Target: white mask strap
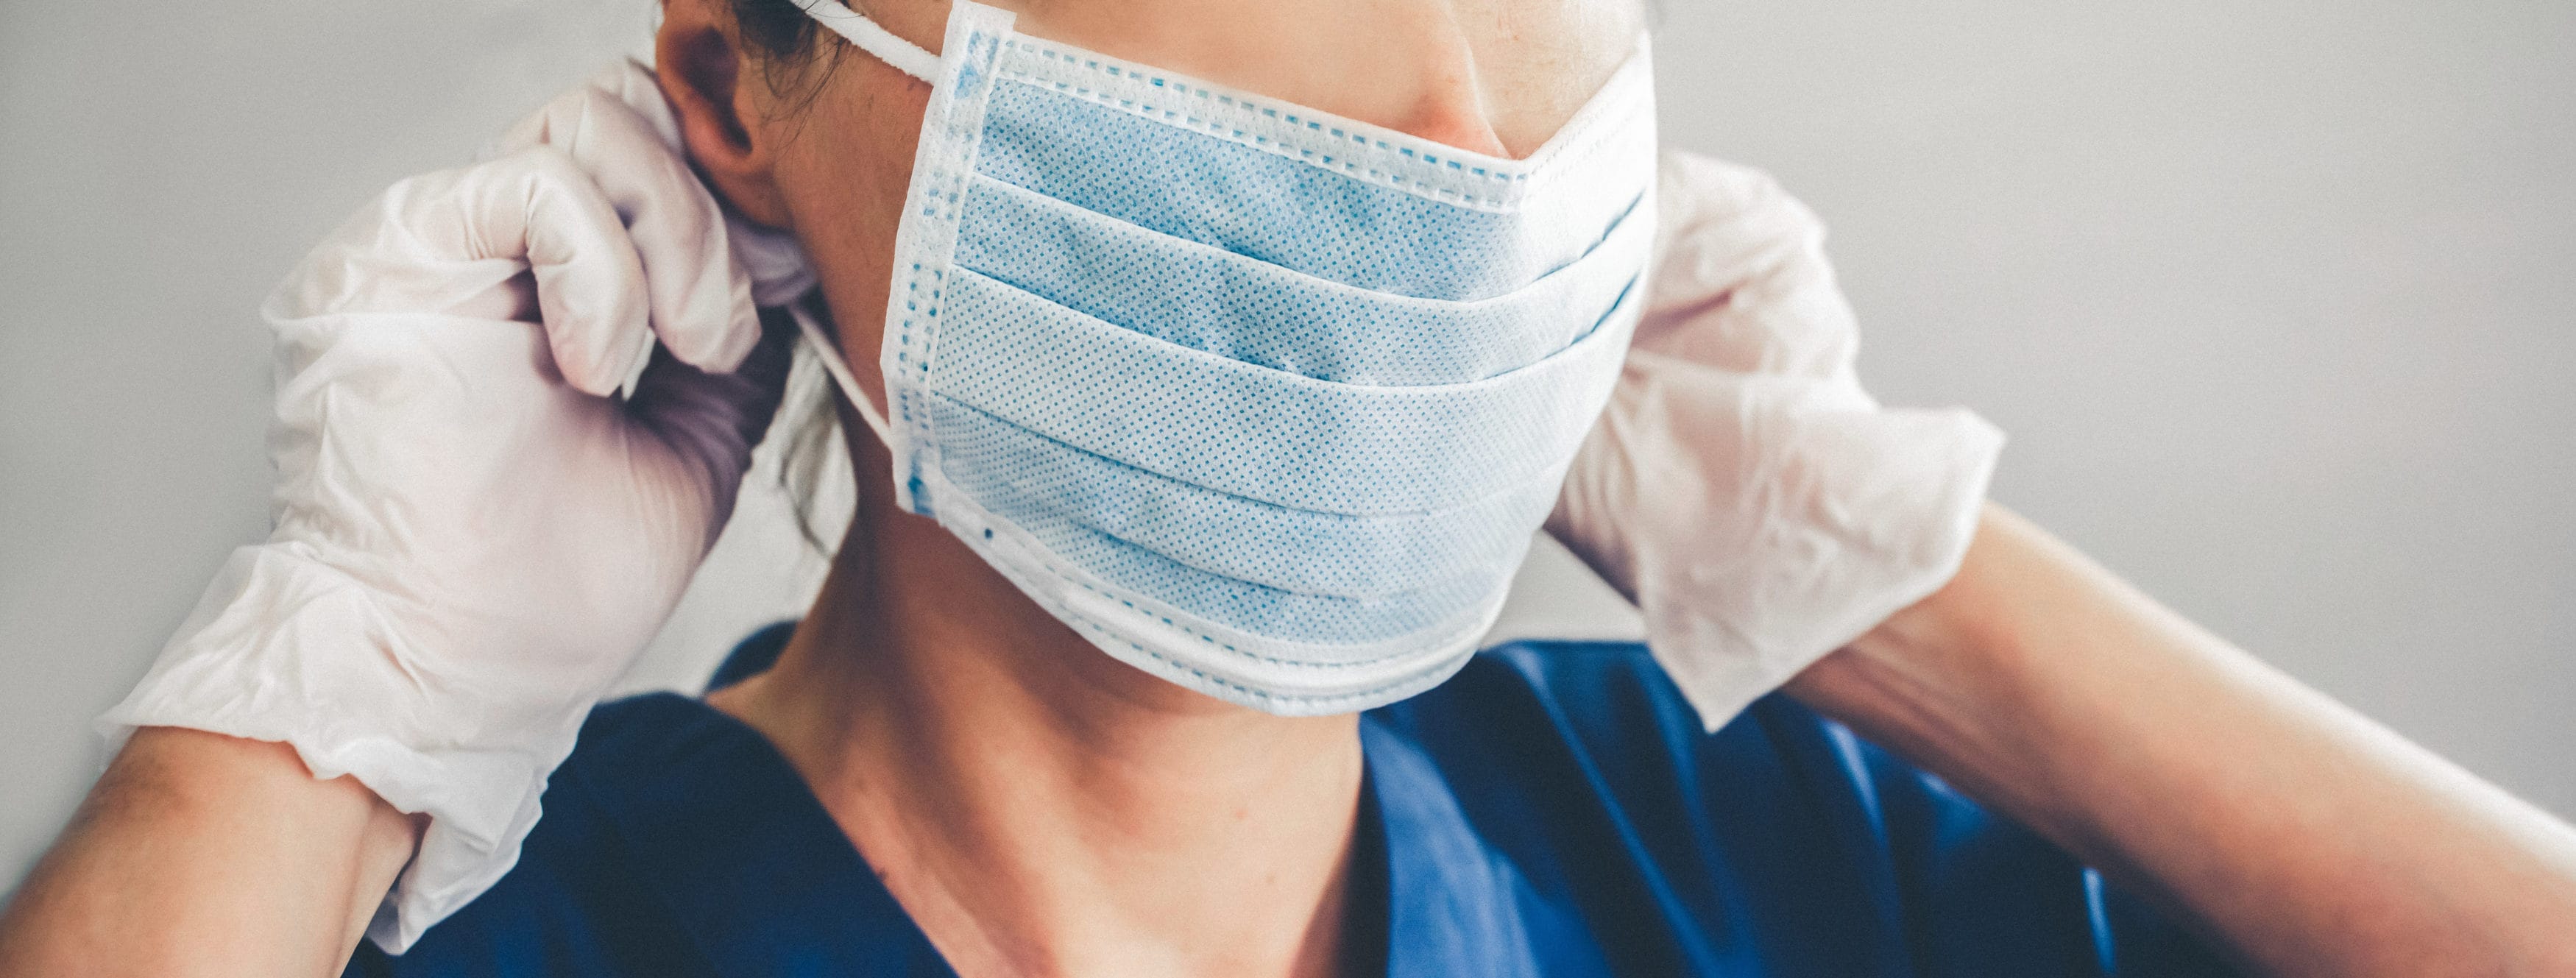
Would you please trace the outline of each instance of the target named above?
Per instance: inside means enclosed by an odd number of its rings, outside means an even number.
[[[888,31],[872,20],[836,0],[795,0],[803,9],[823,26],[889,65],[927,83],[933,83],[939,69],[940,57]]]
[[[788,310],[825,368],[868,426],[889,450],[893,449],[889,425],[884,415],[858,385],[829,333],[808,310],[804,301],[789,304]]]

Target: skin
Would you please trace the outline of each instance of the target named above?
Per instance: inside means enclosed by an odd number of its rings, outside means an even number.
[[[778,745],[935,944],[965,974],[1329,974],[1348,959],[1343,906],[1361,766],[1353,717],[1279,719],[1196,695],[1115,663],[1029,603],[941,528],[893,509],[882,484],[888,458],[843,406],[863,498],[822,595],[772,671],[710,699]],[[2306,689],[2159,606],[2033,526],[1991,508],[1956,580],[1799,676],[1787,689],[2146,892],[2274,974],[2407,975],[2576,974],[2576,831]],[[0,975],[332,975],[417,839],[418,827],[353,782],[313,780],[286,748],[184,730],[139,732],[0,922]],[[1024,29],[1490,152],[1519,153],[1540,144],[1612,67],[1634,29],[1634,11],[1609,4],[1335,0],[1300,3],[1140,0],[1024,8]],[[702,174],[754,219],[797,230],[836,310],[880,310],[924,86],[856,52],[825,73],[770,72],[740,49],[720,4],[669,0],[657,60]],[[887,2],[869,8],[892,30],[936,51],[943,6]],[[844,349],[875,350],[878,324],[866,314],[838,317]],[[873,357],[856,356],[862,386],[874,390]]]
[[[2490,976],[2576,974],[2576,829],[2303,685],[2167,609],[2027,521],[1990,505],[1961,570],[1944,588],[1793,679],[1786,691],[2024,823],[2219,939],[2266,973],[2286,975]]]

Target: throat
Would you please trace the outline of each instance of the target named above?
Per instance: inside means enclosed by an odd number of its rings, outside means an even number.
[[[935,627],[882,605],[835,623],[830,586],[771,671],[709,697],[712,704],[763,731],[791,762],[914,922],[961,976],[1182,975],[1313,976],[1348,974],[1384,952],[1374,922],[1350,925],[1353,908],[1378,916],[1379,847],[1359,835],[1365,771],[1356,715],[1288,719],[1221,703],[1132,671],[1066,632],[1010,635]]]
[[[977,739],[981,744],[910,743],[911,751],[866,762],[828,804],[891,890],[963,975],[1326,975],[1338,972],[1351,889],[1362,776],[1356,735],[1331,744],[1219,740],[1227,734],[1175,723],[1159,746],[1132,729],[1115,751],[1071,756],[1059,745]]]

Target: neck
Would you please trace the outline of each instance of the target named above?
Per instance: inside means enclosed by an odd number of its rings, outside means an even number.
[[[1340,961],[1342,910],[1362,768],[1355,716],[1281,719],[1183,690],[1112,660],[1039,609],[930,520],[895,512],[885,499],[867,499],[815,605],[771,671],[709,699],[764,732],[796,766],[898,900],[961,974],[1174,974],[1317,975],[1334,973]]]

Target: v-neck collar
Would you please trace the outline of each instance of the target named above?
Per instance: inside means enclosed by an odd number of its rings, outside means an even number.
[[[630,854],[638,880],[653,891],[721,975],[948,976],[954,974],[787,760],[757,731],[697,700],[659,693],[619,705],[639,714],[621,721],[621,749],[566,768],[564,774],[595,802]],[[1374,865],[1354,867],[1355,883],[1382,881],[1384,926],[1368,936],[1386,940],[1386,973],[1391,976],[1466,975],[1495,978],[1537,974],[1522,910],[1532,899],[1528,881],[1476,832],[1445,778],[1418,745],[1367,716],[1360,724],[1365,769],[1358,832],[1375,832]]]

